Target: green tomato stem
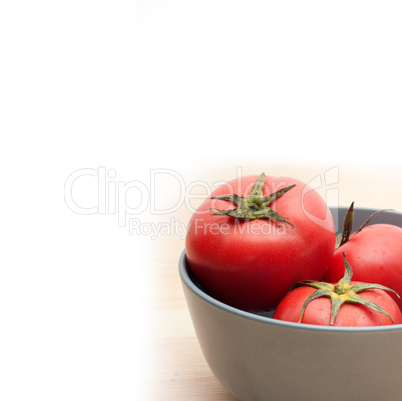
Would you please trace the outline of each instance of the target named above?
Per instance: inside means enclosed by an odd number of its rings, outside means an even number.
[[[228,195],[213,197],[211,199],[223,200],[232,202],[236,205],[236,209],[220,210],[218,209],[210,215],[216,215],[221,216],[223,215],[238,219],[243,219],[248,220],[268,218],[272,220],[282,222],[294,227],[296,227],[284,217],[269,207],[274,200],[283,195],[295,186],[296,184],[287,187],[277,191],[267,196],[263,197],[263,188],[265,181],[265,175],[263,172],[254,184],[249,197],[242,197],[235,194],[233,195]]]

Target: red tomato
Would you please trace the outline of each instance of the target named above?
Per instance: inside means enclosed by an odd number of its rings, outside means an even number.
[[[393,225],[383,224],[374,224],[363,228],[358,234],[353,233],[348,241],[335,250],[330,266],[323,280],[329,282],[334,282],[340,279],[343,273],[343,264],[342,253],[344,252],[348,261],[353,267],[354,279],[359,281],[370,282],[375,282],[391,288],[401,295],[402,293],[402,228]],[[402,300],[393,295],[392,296],[401,309],[402,307]]]
[[[334,320],[333,326],[348,326],[355,327],[389,325],[402,323],[402,313],[398,306],[391,296],[385,290],[379,289],[371,289],[358,293],[361,297],[376,304],[385,310],[392,318],[394,322],[386,315],[370,309],[364,305],[352,303],[345,303],[340,307],[339,311]],[[303,286],[295,289],[290,292],[285,296],[276,309],[273,318],[286,321],[295,322],[299,321],[301,310],[303,305],[309,296],[317,290],[308,286]],[[328,297],[321,297],[313,300],[306,306],[301,322],[302,323],[317,325],[330,325],[331,313],[331,299]],[[361,283],[352,280],[351,285]]]
[[[212,197],[225,197],[220,199],[206,199],[193,215],[189,224],[185,247],[188,263],[195,276],[205,291],[218,300],[241,309],[256,312],[273,310],[278,303],[295,282],[307,279],[321,279],[325,272],[332,257],[335,244],[335,233],[332,215],[320,195],[306,184],[294,178],[266,176],[261,182],[261,198],[287,187],[287,192],[275,198],[269,205],[270,209],[283,217],[283,222],[266,217],[252,219],[232,217],[215,211],[228,209],[236,215],[236,203],[225,195],[236,194],[241,197],[253,198],[254,185],[261,177],[252,175],[233,180],[219,187],[212,193]],[[261,212],[256,205],[262,199],[257,197],[256,202],[248,202],[244,208],[259,217]]]

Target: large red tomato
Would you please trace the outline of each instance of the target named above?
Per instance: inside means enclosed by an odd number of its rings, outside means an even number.
[[[345,276],[337,283],[315,282],[310,280],[299,283],[281,301],[275,311],[273,318],[287,321],[318,325],[349,326],[355,327],[389,325],[402,323],[402,313],[394,299],[387,293],[390,289],[378,284],[369,284],[351,280],[353,271],[343,255],[344,268]]]
[[[344,252],[349,262],[353,267],[355,281],[375,282],[391,288],[402,296],[402,228],[388,224],[374,224],[365,227],[359,232],[351,234],[347,241],[335,250],[329,269],[323,279],[324,281],[333,282],[339,280],[343,273],[343,262],[342,253]],[[391,295],[398,304],[402,309],[402,300],[395,295]]]
[[[335,234],[333,218],[324,201],[318,193],[306,184],[294,178],[266,176],[245,176],[231,181],[217,188],[194,213],[189,224],[185,247],[188,263],[195,276],[205,291],[217,299],[232,306],[249,311],[257,312],[273,310],[282,298],[295,282],[307,279],[321,279],[327,269],[332,256],[335,243]]]

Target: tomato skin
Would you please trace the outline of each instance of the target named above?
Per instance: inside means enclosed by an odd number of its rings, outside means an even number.
[[[363,305],[350,303],[344,303],[340,308],[338,313],[335,318],[333,326],[363,327],[368,326],[376,326],[398,324],[402,324],[402,313],[398,306],[389,293],[380,289],[370,289],[359,293],[360,296],[381,306],[393,318],[394,323],[384,314],[374,311]],[[303,304],[306,300],[316,289],[308,286],[303,286],[295,289],[290,292],[282,299],[275,311],[272,318],[292,322],[298,322]],[[306,307],[302,318],[301,323],[317,325],[330,325],[331,303],[331,299],[327,297],[321,297],[313,300]],[[352,281],[351,284],[360,283],[357,281]]]
[[[352,234],[349,240],[335,251],[332,260],[323,280],[327,282],[337,282],[343,275],[344,269],[342,252],[345,252],[347,260],[353,267],[353,279],[358,281],[378,283],[388,287],[392,289],[402,296],[402,228],[393,225],[385,224],[374,224],[364,228],[356,235]],[[391,294],[393,298],[402,310],[402,300],[398,298],[395,294]]]
[[[230,201],[206,199],[193,215],[189,224],[185,246],[188,263],[195,276],[206,292],[218,300],[240,309],[255,312],[272,311],[294,283],[305,279],[320,280],[326,271],[333,254],[335,243],[335,232],[333,218],[326,204],[319,194],[304,183],[294,178],[266,176],[263,192],[264,196],[290,185],[297,184],[290,191],[273,201],[271,207],[296,227],[269,219],[244,220],[234,219],[230,217],[210,215],[212,209],[226,209],[235,207]],[[210,196],[220,196],[234,193],[240,196],[248,196],[258,176],[254,175],[233,180],[217,188]]]

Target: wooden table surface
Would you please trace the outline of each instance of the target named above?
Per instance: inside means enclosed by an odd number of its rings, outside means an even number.
[[[148,314],[147,365],[145,382],[140,400],[159,401],[227,401],[235,399],[215,378],[207,366],[198,343],[184,297],[178,272],[178,259],[184,247],[184,238],[180,235],[171,234],[162,236],[152,240],[150,247],[150,281],[152,289],[151,306]],[[391,208],[402,212],[402,166],[335,166],[313,165],[304,167],[278,164],[271,168],[265,174],[275,175],[292,176],[306,182],[318,182],[317,177],[321,177],[321,188],[317,189],[330,206],[335,203],[348,206],[353,200],[358,207]],[[193,180],[201,179],[211,183],[236,177],[235,168],[217,166],[214,172],[194,172]],[[182,207],[169,216],[163,216],[158,219],[172,218],[186,224],[192,213],[187,207]],[[248,164],[241,169],[243,174],[258,174],[265,169],[257,164]],[[333,174],[338,176],[336,181]]]

